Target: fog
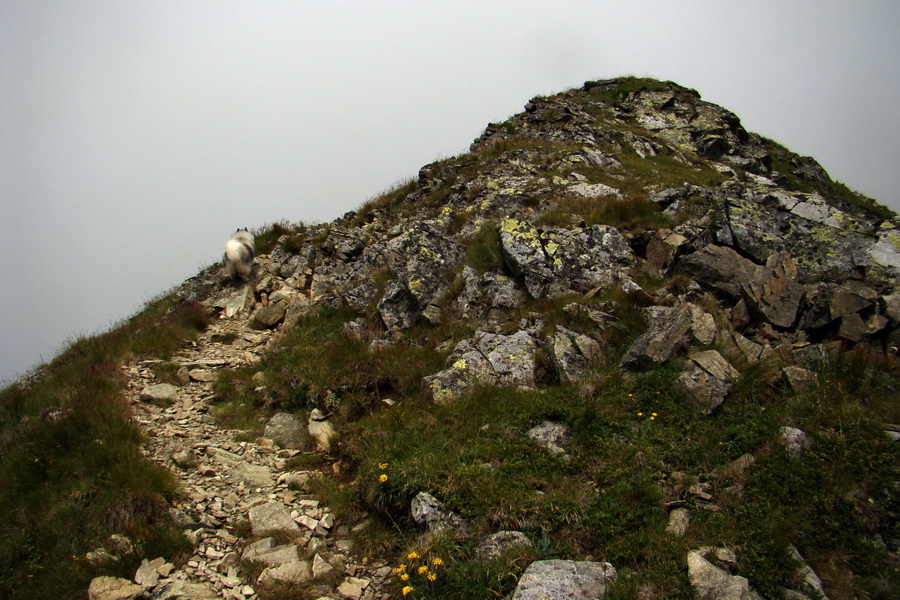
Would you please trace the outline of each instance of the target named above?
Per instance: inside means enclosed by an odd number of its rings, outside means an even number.
[[[0,315],[0,380],[9,380],[55,355],[73,337],[99,332],[139,310],[143,303],[219,259],[224,241],[238,227],[258,227],[277,221],[330,222],[433,160],[463,152],[488,124],[519,112],[530,98],[579,86],[586,80],[630,74],[677,81],[737,114],[745,127],[817,159],[833,177],[899,211],[900,89],[900,2],[886,1],[701,2],[697,1],[419,2],[58,1],[6,0],[0,4],[0,270],[4,305]]]

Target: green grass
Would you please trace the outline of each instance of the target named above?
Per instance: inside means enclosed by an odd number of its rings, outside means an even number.
[[[122,378],[117,367],[130,358],[167,356],[206,325],[206,311],[198,304],[177,305],[172,298],[163,298],[108,333],[78,340],[43,369],[42,379],[27,386],[11,386],[0,392],[0,509],[5,517],[0,524],[0,597],[57,598],[76,597],[86,589],[91,577],[100,574],[133,574],[141,556],[126,556],[120,564],[95,567],[84,561],[85,553],[101,545],[111,533],[123,533],[141,544],[146,552],[161,553],[175,561],[185,549],[185,541],[169,520],[167,499],[178,490],[170,473],[144,459],[139,450],[143,435],[129,419],[128,409],[122,397]]]

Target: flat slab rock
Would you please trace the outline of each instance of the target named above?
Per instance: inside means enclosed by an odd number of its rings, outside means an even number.
[[[534,561],[523,574],[513,595],[512,600],[556,600],[560,599],[581,600],[595,600],[604,596],[608,584],[616,578],[616,570],[610,563],[558,560]]]

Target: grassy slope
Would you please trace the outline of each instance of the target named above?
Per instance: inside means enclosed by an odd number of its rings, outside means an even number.
[[[141,544],[146,554],[176,557],[186,546],[181,534],[169,524],[166,498],[177,491],[171,474],[142,458],[139,448],[143,435],[129,419],[128,408],[123,399],[119,365],[129,358],[165,356],[206,325],[205,309],[196,305],[176,306],[172,298],[164,298],[148,306],[142,313],[108,333],[78,340],[43,369],[41,379],[26,386],[13,385],[0,392],[0,515],[0,597],[59,599],[81,597],[92,577],[103,573],[132,576],[140,555],[125,556],[120,563],[93,566],[84,559],[85,553],[103,545],[112,533],[125,534]]]

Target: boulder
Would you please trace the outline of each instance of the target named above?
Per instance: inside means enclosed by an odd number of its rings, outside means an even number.
[[[568,441],[568,428],[565,424],[553,422],[545,420],[544,422],[530,429],[527,433],[528,437],[534,440],[551,452],[553,454],[566,459],[570,458],[562,446]]]
[[[287,413],[277,413],[271,417],[264,430],[264,437],[273,440],[285,448],[291,448],[293,449],[302,447],[304,441],[303,424],[298,418],[291,414]]]
[[[251,328],[260,330],[272,328],[284,319],[285,315],[290,304],[289,300],[281,300],[269,304],[256,310],[250,320],[249,325]]]
[[[415,297],[403,283],[397,280],[390,280],[387,285],[383,297],[379,302],[377,308],[383,322],[389,330],[404,329],[410,328],[418,322],[422,314],[422,309]]]
[[[258,505],[250,509],[249,514],[249,518],[254,535],[260,535],[265,532],[276,531],[284,532],[290,534],[299,534],[300,530],[282,503],[273,501]]]
[[[479,558],[486,561],[495,560],[512,551],[528,551],[534,549],[533,543],[524,533],[517,531],[501,531],[490,535],[483,538],[476,548],[476,553]]]
[[[748,580],[742,576],[733,575],[727,570],[712,563],[708,558],[715,555],[717,551],[713,549],[703,549],[689,552],[687,559],[689,580],[697,600],[764,600],[759,594],[750,588]]]
[[[577,383],[585,377],[591,364],[600,358],[602,351],[599,343],[588,336],[569,330],[561,326],[557,326],[556,331],[550,342],[551,356],[562,383],[567,384]]]
[[[675,381],[675,387],[704,414],[709,414],[722,403],[731,389],[733,382],[739,377],[739,373],[715,350],[689,354],[691,368],[682,373]]]
[[[533,298],[561,295],[574,292],[584,293],[599,287],[608,287],[618,279],[622,272],[635,263],[634,254],[627,242],[614,227],[600,225],[578,229],[548,228],[542,231],[522,220],[507,218],[502,221],[500,227],[501,252],[509,269],[524,282],[526,289]]]
[[[673,357],[688,344],[696,339],[699,334],[706,343],[712,342],[710,326],[710,318],[705,318],[706,313],[692,303],[683,303],[674,307],[654,306],[646,308],[645,312],[649,325],[648,331],[636,338],[621,360],[620,367],[631,370],[646,370]]]
[[[258,581],[264,585],[270,585],[276,583],[300,584],[308,581],[312,579],[312,569],[309,561],[305,561],[295,560],[281,565],[265,569],[260,575]]]
[[[140,394],[141,401],[151,402],[157,404],[170,404],[176,400],[179,388],[177,386],[167,383],[162,383],[145,387]]]
[[[89,585],[88,596],[89,600],[133,600],[143,593],[144,588],[125,579],[114,577],[103,576],[94,578]]]
[[[423,491],[415,496],[411,503],[411,514],[417,525],[424,528],[430,533],[461,533],[465,531],[466,527],[462,519],[453,512],[445,508],[443,504],[433,496]]]
[[[805,450],[812,446],[813,442],[807,433],[797,428],[784,426],[780,429],[778,441],[786,450],[788,454],[792,459],[797,460],[801,458]]]
[[[330,452],[333,441],[337,438],[337,433],[330,420],[325,417],[318,409],[314,409],[310,414],[308,422],[308,431],[310,435],[315,441],[319,450],[325,452]]]
[[[522,575],[511,600],[548,600],[552,599],[593,600],[601,598],[605,595],[607,587],[616,577],[616,570],[610,563],[561,560],[544,560],[531,563]]]
[[[677,269],[700,282],[723,292],[735,299],[740,298],[742,286],[753,282],[756,278],[759,266],[739,254],[731,248],[710,244],[693,253],[687,255],[678,260]]]
[[[195,583],[175,579],[162,582],[154,589],[153,593],[149,595],[150,600],[216,600],[220,597],[214,590],[205,584]]]
[[[765,268],[757,270],[757,275],[752,281],[741,284],[741,290],[752,311],[765,321],[777,327],[788,328],[793,327],[805,297],[805,289],[797,280],[797,267],[792,261],[789,255],[777,253],[770,256]]]
[[[480,331],[470,340],[464,340],[457,345],[450,357],[450,367],[438,373],[424,378],[423,385],[428,395],[437,403],[447,402],[459,396],[472,386],[482,384],[513,385],[534,385],[536,363],[535,354],[535,340],[529,332],[522,330],[510,336]]]

